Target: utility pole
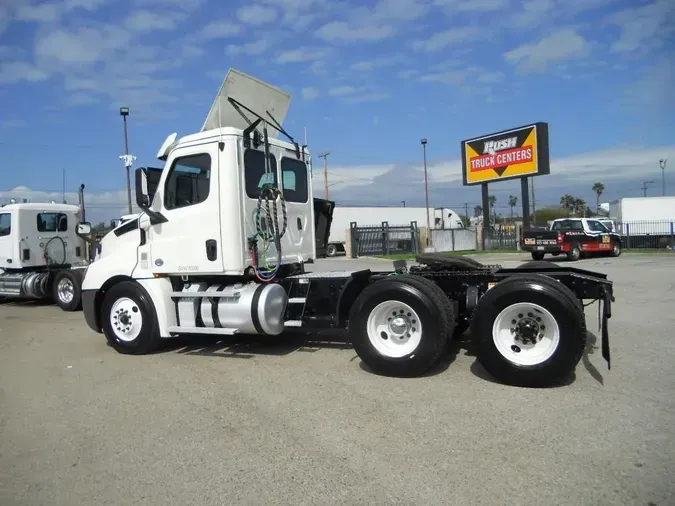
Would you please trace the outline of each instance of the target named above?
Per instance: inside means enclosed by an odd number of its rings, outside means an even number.
[[[667,161],[667,157],[659,160],[659,162],[662,172],[662,196],[666,196],[665,189],[665,169]]]
[[[320,154],[319,153],[319,157],[324,159],[324,196],[325,200],[329,200],[328,183],[328,157],[330,154],[330,152],[325,152]]]
[[[67,204],[65,195],[66,191],[66,170],[64,167],[62,170],[62,204]]]
[[[135,156],[129,154],[128,144],[127,121],[127,117],[129,114],[129,107],[120,107],[120,114],[123,118],[124,128],[125,150],[125,154],[120,157],[124,162],[126,170],[128,205],[128,213],[131,214],[132,212],[131,187],[130,174],[130,168],[136,158]]]
[[[653,181],[643,181],[643,187],[642,185],[643,195],[645,197],[647,197],[647,189],[649,184],[651,184],[656,183]]]
[[[427,235],[426,240],[427,246],[430,246],[431,232],[429,213],[429,202],[428,189],[427,168],[426,147],[428,140],[425,138],[421,139],[421,143],[423,147],[424,167],[425,191],[426,212],[427,220]]]

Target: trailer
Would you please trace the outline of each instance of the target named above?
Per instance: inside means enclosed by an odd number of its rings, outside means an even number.
[[[91,231],[90,224],[80,222],[80,206],[54,203],[15,203],[2,206],[0,210],[0,298],[12,298],[28,300],[53,300],[63,311],[75,311],[81,309],[81,284],[88,261],[88,245],[86,237]]]
[[[390,270],[308,272],[305,267],[316,258],[317,242],[328,239],[333,204],[313,197],[307,147],[301,146],[281,127],[291,98],[283,91],[230,68],[200,132],[180,137],[171,133],[156,156],[165,163],[165,169],[138,168],[135,173],[137,203],[142,213],[105,236],[100,255],[87,267],[82,287],[83,313],[87,326],[104,337],[118,353],[136,355],[153,352],[165,338],[207,334],[216,336],[249,335],[278,336],[292,329],[307,332],[341,329],[347,331],[356,352],[373,373],[401,377],[420,376],[437,363],[452,339],[470,326],[479,361],[497,380],[513,385],[540,386],[558,383],[575,369],[586,347],[585,299],[601,304],[602,354],[610,364],[608,327],[614,286],[605,274],[536,262],[509,269],[461,257],[421,255],[417,267],[396,261]]]
[[[438,207],[434,208],[402,206],[336,206],[333,215],[329,242],[326,248],[326,256],[330,257],[346,253],[346,234],[350,231],[351,223],[356,222],[358,226],[379,226],[386,221],[390,226],[409,225],[414,221],[418,227],[427,227],[427,221],[432,229],[455,229],[464,228],[464,224],[460,216],[452,209],[445,207]]]

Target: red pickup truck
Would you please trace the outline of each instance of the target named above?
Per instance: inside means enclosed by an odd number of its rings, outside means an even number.
[[[547,253],[557,256],[564,253],[569,260],[575,261],[587,254],[607,254],[615,257],[621,255],[621,236],[613,232],[598,219],[588,218],[565,218],[554,220],[549,230],[528,229],[524,231],[521,241],[522,250],[530,251],[534,260],[542,260]]]

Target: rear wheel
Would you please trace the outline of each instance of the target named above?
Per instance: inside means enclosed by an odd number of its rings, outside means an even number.
[[[336,255],[337,253],[337,249],[335,245],[328,245],[326,250],[326,254],[328,257],[332,257]]]
[[[570,250],[570,251],[567,252],[567,256],[568,260],[573,261],[577,261],[580,259],[581,255],[581,250],[578,243],[575,243]]]
[[[531,255],[532,259],[536,261],[540,261],[544,259],[546,253],[535,251],[531,253]]]
[[[58,272],[54,278],[52,285],[52,296],[56,304],[64,311],[71,312],[81,310],[81,285],[82,277],[78,271],[64,270]]]
[[[436,364],[446,347],[454,327],[453,307],[450,300],[440,287],[431,281],[415,275],[397,275],[376,282],[366,288],[355,301],[351,309],[349,328],[353,346],[361,359],[374,373],[390,376],[411,377],[423,374]]]
[[[564,284],[543,275],[533,274],[522,274],[508,278],[489,290],[480,300],[473,317],[471,333],[477,348],[478,359],[488,372],[500,382],[519,386],[536,387],[558,384],[574,370],[584,352],[586,344],[586,328],[583,310],[576,297]]]
[[[117,351],[124,354],[144,354],[152,352],[160,342],[160,338],[155,310],[152,301],[147,293],[139,284],[129,281],[124,281],[113,286],[105,295],[102,305],[102,312],[101,317],[103,332],[109,344]]]

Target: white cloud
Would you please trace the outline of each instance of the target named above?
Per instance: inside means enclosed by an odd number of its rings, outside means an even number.
[[[239,34],[242,28],[238,25],[229,21],[214,21],[204,26],[199,34],[202,39],[214,39],[229,38]]]
[[[356,94],[360,90],[352,86],[338,86],[330,89],[328,94],[335,97],[339,97]]]
[[[260,40],[253,42],[243,44],[239,45],[228,45],[226,50],[227,54],[231,56],[244,55],[259,55],[267,51],[270,47],[270,43],[264,39],[260,39]]]
[[[350,68],[355,71],[362,72],[367,72],[379,68],[384,68],[409,63],[411,58],[402,54],[391,55],[378,57],[371,60],[358,61],[350,65]]]
[[[276,63],[280,64],[308,62],[318,60],[320,60],[326,56],[327,52],[326,50],[307,47],[280,52],[276,59]]]
[[[503,58],[509,63],[516,66],[518,72],[525,73],[544,72],[549,64],[574,59],[579,59],[588,56],[590,52],[590,46],[586,40],[574,30],[568,29],[563,29],[534,43],[522,45],[505,53]]]
[[[609,19],[610,24],[618,26],[620,30],[620,36],[611,46],[612,51],[620,53],[627,53],[639,51],[645,53],[651,50],[661,48],[675,31],[675,4],[670,0],[656,0],[651,3],[626,9],[612,15]]]
[[[271,23],[277,19],[277,13],[272,7],[256,4],[246,5],[236,10],[237,18],[243,23],[253,25],[261,25]]]
[[[305,101],[312,101],[316,99],[319,95],[319,91],[317,88],[311,87],[306,87],[301,89],[301,93],[302,97]]]
[[[391,37],[396,33],[393,27],[381,25],[369,25],[354,27],[346,22],[340,21],[333,21],[324,25],[316,31],[316,35],[322,39],[331,42],[339,42],[343,41],[350,42],[370,42],[379,41]]]
[[[49,74],[39,69],[31,63],[18,61],[16,62],[0,62],[0,84],[10,84],[23,81],[31,82],[35,82],[47,80],[49,78]]]
[[[450,8],[454,11],[482,12],[493,11],[497,11],[505,9],[510,6],[508,0],[435,0],[434,4],[438,6]]]
[[[171,16],[166,13],[162,13],[145,10],[139,10],[131,13],[123,24],[123,26],[130,28],[129,29],[141,32],[145,32],[153,30],[173,30],[176,26],[176,22]]]
[[[480,27],[468,27],[463,27],[453,28],[435,33],[425,40],[418,40],[413,43],[413,49],[426,52],[435,52],[446,48],[450,46],[455,46],[460,43],[480,37],[484,32]]]
[[[21,5],[16,11],[15,15],[17,20],[21,21],[43,23],[57,21],[61,15],[63,6],[59,3],[46,3],[30,5]]]

